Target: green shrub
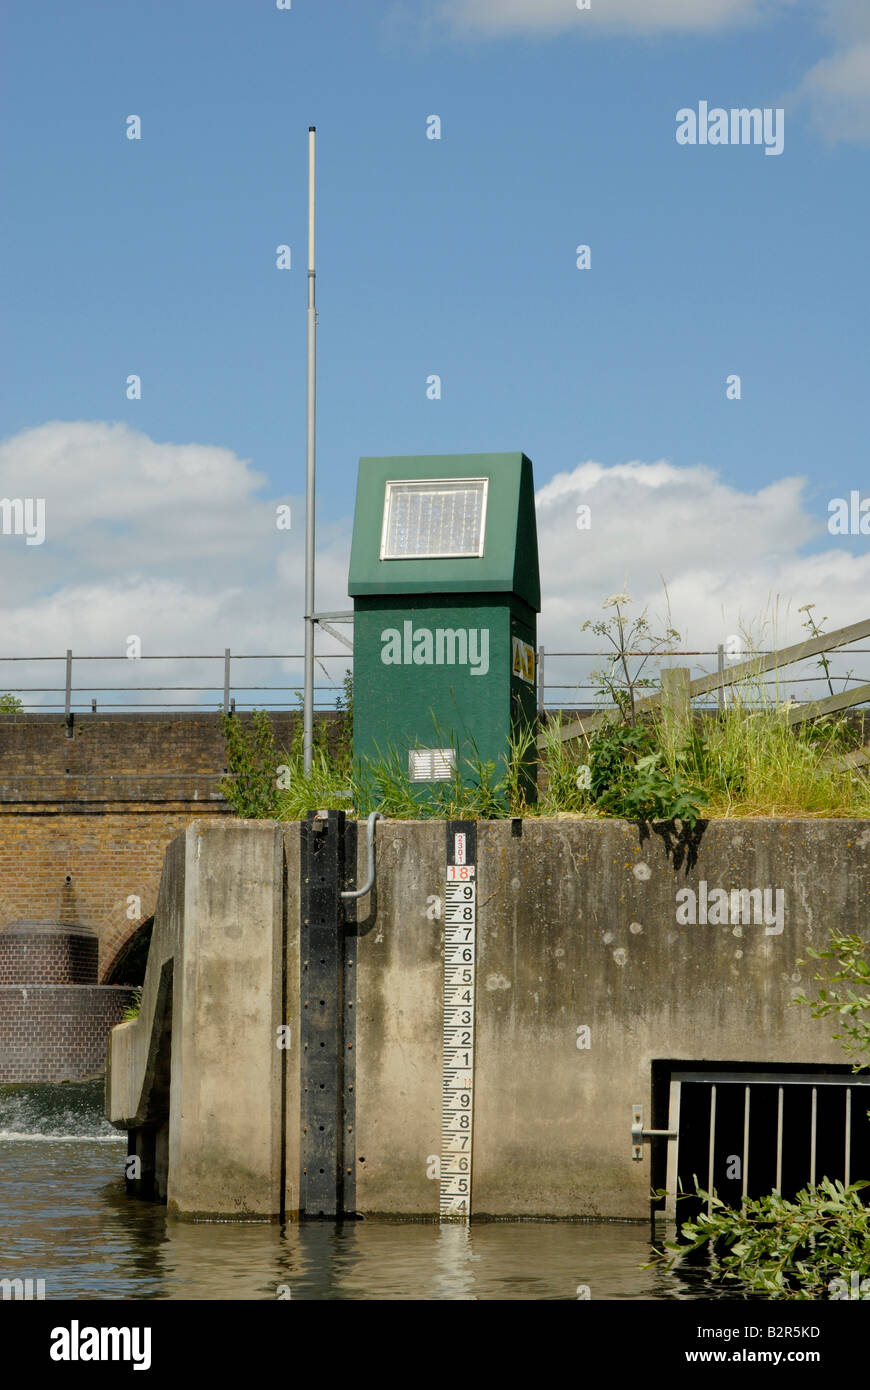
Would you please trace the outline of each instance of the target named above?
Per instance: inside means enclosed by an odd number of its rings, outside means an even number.
[[[237,815],[246,819],[269,818],[277,816],[279,803],[278,788],[279,767],[281,763],[268,714],[263,710],[254,709],[249,726],[235,716],[222,711],[222,726],[226,743],[226,754],[230,775],[221,781],[218,787]]]
[[[589,743],[590,794],[597,807],[608,815],[624,817],[631,820],[680,820],[692,828],[701,816],[705,796],[702,788],[687,781],[680,765],[686,760],[686,755],[678,754],[673,772],[667,768],[665,751],[658,745],[653,728],[639,722],[633,725],[609,725],[595,735]]]
[[[345,759],[349,761],[352,757],[353,733],[353,672],[347,669],[342,680],[342,693],[337,696],[336,707],[340,714],[340,719],[336,745],[339,759]]]
[[[683,1244],[667,1246],[682,1258],[705,1248],[712,1257],[711,1273],[746,1292],[764,1294],[772,1298],[802,1300],[852,1296],[838,1287],[841,1283],[848,1290],[855,1274],[859,1287],[870,1273],[870,1209],[861,1199],[861,1190],[869,1186],[869,1182],[856,1182],[845,1188],[841,1181],[824,1178],[817,1185],[805,1187],[792,1202],[774,1194],[756,1199],[747,1199],[741,1211],[728,1207],[716,1196],[696,1187],[696,1193],[710,1203],[710,1209],[682,1227]],[[669,1269],[677,1262],[676,1257],[666,1262]],[[870,1296],[870,1279],[863,1290]]]
[[[133,993],[133,1000],[125,1010],[122,1016],[122,1022],[131,1021],[139,1017],[141,1009],[141,1005],[143,988],[139,986],[134,988]]]

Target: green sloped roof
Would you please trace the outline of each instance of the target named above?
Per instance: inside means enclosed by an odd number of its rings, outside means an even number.
[[[535,611],[540,611],[540,586],[532,463],[522,452],[514,453],[380,457],[364,457],[360,461],[349,577],[349,594],[353,597],[380,595],[489,592],[516,594]],[[387,481],[474,478],[488,478],[484,550],[482,557],[380,559],[385,490]]]

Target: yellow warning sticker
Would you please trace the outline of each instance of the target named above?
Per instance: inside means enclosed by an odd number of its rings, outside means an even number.
[[[517,637],[512,637],[512,671],[513,675],[531,684],[535,683],[535,653],[534,648]]]

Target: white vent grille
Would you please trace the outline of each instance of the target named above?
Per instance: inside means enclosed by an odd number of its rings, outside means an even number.
[[[456,754],[453,748],[441,749],[415,749],[409,751],[409,777],[412,782],[448,781],[453,777],[456,766]]]

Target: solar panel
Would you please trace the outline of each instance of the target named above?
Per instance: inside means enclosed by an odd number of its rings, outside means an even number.
[[[386,485],[380,559],[479,557],[483,556],[487,489],[487,478],[439,479],[420,481],[388,481]]]

